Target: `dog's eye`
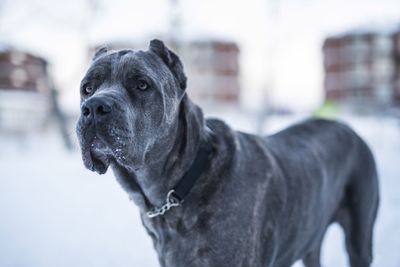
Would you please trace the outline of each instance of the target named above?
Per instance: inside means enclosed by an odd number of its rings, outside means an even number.
[[[140,90],[146,90],[148,87],[148,85],[146,81],[142,79],[141,78],[138,82],[137,88]]]
[[[88,84],[83,86],[83,90],[82,91],[84,95],[90,95],[93,91],[93,87],[90,85]]]

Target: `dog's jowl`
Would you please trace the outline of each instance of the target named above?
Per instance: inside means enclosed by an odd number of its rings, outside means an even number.
[[[288,267],[300,258],[307,267],[319,267],[321,243],[329,225],[337,221],[344,231],[349,262],[352,267],[369,267],[372,260],[372,235],[379,199],[376,167],[371,152],[363,140],[347,126],[333,121],[310,119],[270,136],[257,136],[233,130],[221,120],[204,119],[201,109],[190,100],[186,93],[186,78],[181,60],[159,40],[152,40],[147,51],[109,51],[105,48],[99,49],[81,84],[81,114],[77,127],[84,165],[91,170],[103,174],[111,167],[118,181],[140,209],[143,224],[153,241],[161,266],[172,267],[235,267]]]

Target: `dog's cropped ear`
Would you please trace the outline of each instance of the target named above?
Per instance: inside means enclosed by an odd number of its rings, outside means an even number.
[[[166,47],[162,41],[157,39],[153,39],[155,40],[150,41],[149,50],[154,53],[158,55],[170,69],[178,81],[181,89],[186,89],[187,80],[186,76],[184,72],[183,65],[181,61],[177,55]]]
[[[94,61],[100,57],[101,56],[107,53],[108,51],[108,49],[106,45],[103,45],[97,49],[92,59],[92,61]]]

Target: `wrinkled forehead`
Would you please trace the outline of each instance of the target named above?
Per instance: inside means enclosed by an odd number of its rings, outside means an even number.
[[[84,80],[91,79],[99,79],[99,78],[113,82],[119,81],[123,79],[127,76],[135,75],[142,76],[146,76],[154,80],[161,76],[165,76],[167,73],[167,68],[159,57],[152,53],[143,51],[121,50],[122,51],[113,52],[94,61],[88,70]]]

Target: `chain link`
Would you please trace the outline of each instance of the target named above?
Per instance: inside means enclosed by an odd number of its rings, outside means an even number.
[[[147,212],[147,216],[150,218],[153,218],[158,216],[163,215],[169,210],[173,207],[180,206],[181,203],[175,198],[171,195],[174,193],[174,190],[170,190],[167,195],[166,201],[165,204],[160,207],[154,207],[153,210]]]

